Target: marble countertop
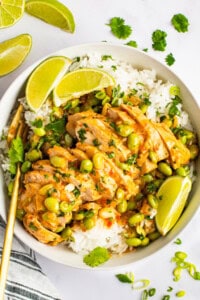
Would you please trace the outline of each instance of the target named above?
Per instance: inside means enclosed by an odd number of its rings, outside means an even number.
[[[120,1],[112,0],[108,1],[104,0],[63,0],[62,2],[68,6],[74,15],[76,23],[76,30],[74,34],[67,33],[30,16],[25,14],[21,20],[14,26],[0,31],[0,42],[22,33],[28,33],[32,35],[33,41],[32,49],[26,61],[14,72],[0,79],[0,98],[12,82],[23,70],[39,59],[65,47],[91,42],[107,41],[117,44],[123,44],[131,40],[136,40],[139,49],[148,48],[148,53],[163,63],[167,54],[172,53],[176,59],[175,64],[171,67],[187,85],[200,105],[200,86],[199,81],[200,61],[199,57],[200,49],[200,0],[194,0],[128,0]],[[169,294],[171,299],[177,299],[175,293],[180,290],[186,290],[186,296],[182,299],[193,300],[199,299],[200,281],[194,280],[186,272],[178,282],[173,281],[172,271],[174,266],[170,261],[175,251],[185,251],[188,255],[188,260],[196,264],[200,272],[200,257],[199,253],[200,245],[200,210],[196,215],[178,237],[182,240],[182,245],[177,245],[173,242],[147,259],[137,262],[125,267],[105,271],[76,269],[53,262],[37,254],[37,258],[44,271],[59,291],[63,300],[108,300],[112,299],[119,300],[137,300],[141,299],[141,291],[134,291],[129,285],[120,283],[114,276],[118,273],[133,272],[136,279],[149,279],[151,283],[148,288],[156,287],[156,294],[152,299],[160,300],[164,295]],[[112,35],[107,24],[110,18],[117,16],[123,18],[133,29],[131,37],[126,40],[120,40]],[[167,32],[167,47],[165,52],[154,51],[151,46],[151,33],[158,28]],[[179,33],[171,26],[170,21],[173,14],[181,13],[187,16],[190,22],[189,31],[185,33]],[[169,286],[173,287],[173,291],[167,294],[167,290]]]

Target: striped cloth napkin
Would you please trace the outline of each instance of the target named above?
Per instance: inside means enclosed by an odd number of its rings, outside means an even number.
[[[26,246],[19,240],[15,237],[13,241],[8,275],[7,282],[4,299],[0,300],[48,300],[62,300],[61,299],[56,290],[47,277],[43,272],[36,260],[35,253],[31,249]],[[4,236],[5,224],[0,216],[0,260],[2,255],[2,248]]]

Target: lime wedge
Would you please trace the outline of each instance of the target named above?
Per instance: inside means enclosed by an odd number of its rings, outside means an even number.
[[[75,24],[73,15],[71,11],[63,4],[56,0],[27,0],[25,6],[25,11],[31,15],[32,15],[50,24],[60,28],[68,32],[73,33],[75,29]]]
[[[13,71],[22,64],[26,57],[30,51],[32,44],[32,39],[30,35],[28,34],[23,34],[13,38],[5,41],[1,43],[0,44],[0,76],[3,76]]]
[[[115,85],[115,80],[111,75],[104,71],[96,69],[90,68],[83,68],[68,73],[64,76],[54,90],[53,94],[54,104],[57,106],[59,106],[74,98],[77,98],[81,96],[89,93],[96,90],[100,90],[109,86]]]
[[[187,199],[192,186],[190,178],[188,177],[172,176],[165,180],[161,186],[158,191],[157,196],[160,199],[157,211],[156,220],[157,229],[162,235],[166,235],[167,232],[175,225],[179,218],[186,204]]]
[[[48,58],[44,61],[33,71],[28,80],[25,93],[27,102],[29,106],[33,111],[37,111],[42,105],[45,101],[51,92],[66,72],[71,62],[69,58],[62,56],[56,56]]]
[[[24,10],[25,0],[0,0],[0,28],[8,27],[14,25],[22,16],[24,12]]]

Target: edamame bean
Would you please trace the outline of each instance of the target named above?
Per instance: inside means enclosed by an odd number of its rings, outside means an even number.
[[[142,239],[141,242],[141,246],[147,246],[148,245],[150,241],[148,237],[146,237]]]
[[[30,161],[27,161],[23,162],[23,163],[21,167],[21,169],[22,173],[26,173],[31,167],[31,162]]]
[[[117,199],[117,200],[122,201],[123,200],[125,195],[125,191],[121,188],[118,188],[116,191],[115,195]]]
[[[17,219],[22,220],[26,213],[23,209],[17,209],[16,211],[16,215]]]
[[[83,223],[86,229],[88,230],[94,227],[95,226],[95,222],[93,218],[87,218],[83,220]]]
[[[80,212],[76,212],[74,215],[74,219],[78,221],[80,221],[84,219],[85,215],[83,211],[78,211]]]
[[[158,165],[158,170],[163,174],[167,176],[171,176],[172,174],[172,170],[170,166],[168,164],[164,162],[160,162]]]
[[[143,113],[144,115],[147,111],[148,107],[148,105],[147,105],[143,103],[142,104],[141,103],[139,107],[140,109]]]
[[[116,129],[118,134],[123,137],[127,137],[133,132],[133,128],[129,125],[125,124],[120,124]]]
[[[49,197],[45,199],[44,202],[45,207],[50,211],[53,212],[57,213],[59,210],[59,199],[55,197]]]
[[[130,210],[134,210],[136,207],[136,202],[134,201],[128,201],[127,206],[127,210],[129,211]]]
[[[62,231],[61,236],[64,240],[65,240],[69,239],[72,235],[72,230],[69,226],[67,227]]]
[[[31,161],[31,162],[36,161],[42,158],[42,152],[39,150],[34,149],[26,153],[26,160]]]
[[[144,215],[141,213],[137,213],[133,215],[128,219],[128,222],[130,226],[136,226],[134,225],[144,220]]]
[[[127,245],[129,246],[136,247],[140,246],[142,242],[139,238],[133,237],[132,238],[128,238],[125,240]]]
[[[117,206],[117,209],[119,213],[123,213],[127,211],[127,201],[126,200],[122,200]]]
[[[14,181],[10,181],[8,185],[8,195],[11,196],[13,191],[14,183]]]
[[[66,165],[66,161],[64,157],[55,156],[51,156],[53,157],[50,157],[50,161],[53,166],[59,168],[65,167]]]
[[[42,186],[39,190],[39,194],[42,195],[47,195],[49,190],[51,190],[53,188],[53,184],[49,184]]]
[[[178,291],[176,294],[176,297],[184,297],[186,293],[184,290],[180,290],[182,291]]]
[[[187,167],[188,168],[184,167],[178,167],[180,168],[176,169],[176,174],[180,176],[185,177],[189,174],[189,168]]]
[[[88,173],[92,172],[93,168],[93,164],[91,160],[87,159],[81,161],[80,170],[82,173]]]
[[[151,207],[155,209],[158,207],[158,200],[156,196],[152,194],[148,194],[147,197],[148,202]]]
[[[62,213],[63,212],[64,213],[71,212],[72,208],[72,205],[71,205],[65,201],[62,201],[59,206]]]
[[[153,241],[160,237],[160,233],[156,231],[151,233],[148,235],[148,236],[151,241]]]
[[[128,147],[130,150],[134,150],[138,148],[140,143],[140,141],[139,137],[136,133],[132,133],[128,136],[127,143]]]
[[[66,133],[65,136],[65,143],[66,147],[70,147],[69,148],[71,147],[73,143],[73,138],[69,135],[71,134]]]
[[[149,152],[149,157],[152,162],[156,164],[157,162],[157,156],[156,152],[152,151]]]
[[[99,169],[97,170],[103,169],[104,165],[104,158],[102,154],[103,153],[98,152],[94,154],[93,157],[93,162],[94,168]]]
[[[196,144],[192,144],[189,148],[190,154],[190,158],[193,160],[198,156],[199,150],[198,146]]]
[[[149,174],[144,174],[142,177],[143,181],[146,183],[152,182],[154,179],[154,178],[151,174],[147,173]]]
[[[40,137],[44,136],[46,133],[45,129],[41,127],[42,128],[34,128],[33,131],[35,134],[36,135]]]

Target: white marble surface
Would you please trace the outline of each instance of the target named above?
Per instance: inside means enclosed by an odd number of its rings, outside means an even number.
[[[199,57],[200,49],[200,0],[126,0],[122,1],[116,0],[62,0],[72,10],[76,21],[76,32],[72,35],[53,27],[25,14],[23,18],[14,26],[0,31],[0,41],[10,38],[22,33],[30,33],[33,38],[33,45],[31,53],[21,67],[14,72],[5,77],[0,79],[0,98],[16,77],[28,66],[40,58],[62,48],[82,43],[105,41],[122,44],[131,39],[136,40],[140,49],[149,48],[149,53],[162,62],[168,53],[172,52],[176,60],[175,64],[171,67],[183,80],[188,85],[200,105],[200,88],[199,79],[200,61]],[[179,282],[173,282],[172,271],[174,267],[170,260],[175,251],[182,250],[187,252],[189,256],[188,260],[195,263],[200,271],[200,229],[200,211],[194,218],[180,236],[183,244],[178,246],[173,243],[147,259],[123,268],[106,271],[85,271],[64,266],[53,262],[37,254],[39,262],[48,276],[57,288],[63,300],[108,300],[112,299],[119,300],[137,300],[141,299],[141,291],[133,291],[129,285],[121,283],[115,278],[115,274],[130,271],[134,272],[136,279],[146,278],[151,281],[150,287],[155,287],[157,291],[153,299],[160,300],[167,292],[167,288],[172,285],[171,299],[176,299],[175,292],[184,289],[187,294],[183,299],[192,300],[198,300],[200,291],[200,281],[196,281],[189,277],[187,273],[183,275]],[[132,26],[133,30],[132,36],[126,41],[116,39],[110,32],[109,26],[104,25],[114,16],[122,17]],[[168,32],[167,40],[168,44],[165,53],[151,50],[151,34],[156,28]],[[170,24],[171,17],[177,13],[183,13],[188,17],[190,24],[188,33],[177,33]]]

